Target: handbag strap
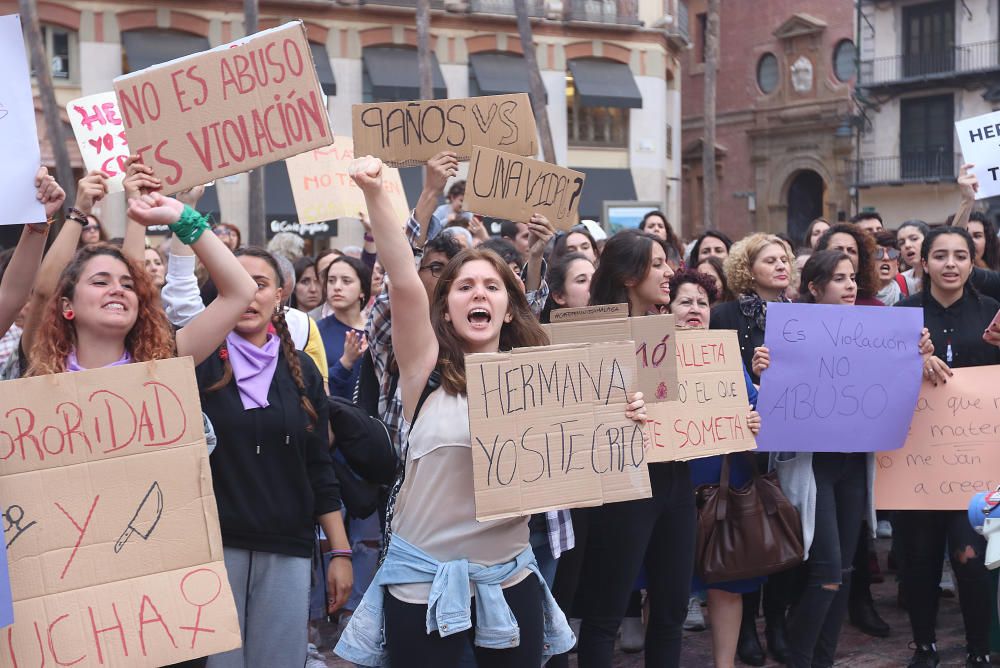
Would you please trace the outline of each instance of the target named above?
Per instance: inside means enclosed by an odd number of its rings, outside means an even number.
[[[716,521],[724,521],[726,518],[729,492],[730,472],[730,458],[729,454],[723,455],[720,479],[716,500]]]
[[[757,489],[766,513],[773,516],[778,510],[776,502],[772,493],[770,484],[763,482],[756,459],[753,452],[744,450],[744,454],[749,460],[753,478],[752,483]]]

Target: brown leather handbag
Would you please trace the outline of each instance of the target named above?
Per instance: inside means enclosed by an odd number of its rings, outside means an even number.
[[[702,485],[697,488],[698,520],[696,543],[696,566],[703,581],[708,584],[768,575],[796,566],[803,561],[803,540],[799,514],[782,492],[775,471],[761,476],[751,454],[737,453],[750,459],[753,476],[745,487],[736,490],[730,487],[730,455],[724,455],[719,484]]]

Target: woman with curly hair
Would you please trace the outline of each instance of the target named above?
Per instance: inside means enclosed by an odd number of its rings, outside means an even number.
[[[855,265],[856,271],[857,293],[856,304],[864,306],[883,306],[876,296],[881,287],[878,277],[878,272],[875,260],[876,242],[872,234],[866,232],[855,224],[845,223],[838,223],[822,234],[817,243],[815,251],[837,250],[847,254]]]
[[[796,273],[792,248],[778,236],[757,232],[737,242],[732,246],[724,265],[730,288],[737,300],[720,304],[712,310],[710,328],[737,330],[743,365],[756,385],[760,383],[759,376],[753,372],[753,359],[756,350],[764,345],[764,340],[767,306],[769,302],[790,302],[787,292],[794,292]],[[780,583],[767,586],[764,604],[767,626],[766,631],[769,652],[781,663],[786,657],[785,623],[786,597],[782,595],[784,587]],[[766,659],[756,632],[756,615],[760,600],[757,592],[744,594],[744,607],[737,648],[737,652],[742,662],[751,665],[763,665]]]
[[[34,376],[190,355],[197,363],[209,357],[244,311],[253,294],[254,283],[224,245],[214,235],[201,233],[209,228],[201,215],[177,201],[154,192],[131,200],[128,211],[130,218],[144,225],[168,225],[193,248],[219,288],[219,298],[206,311],[174,336],[159,301],[156,288],[142,265],[126,257],[120,248],[106,243],[88,244],[69,259],[85,223],[85,212],[106,193],[103,174],[94,171],[79,182],[76,214],[72,214],[43,263],[22,344],[28,359],[28,375]]]

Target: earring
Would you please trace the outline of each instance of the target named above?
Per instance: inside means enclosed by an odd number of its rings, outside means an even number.
[[[71,309],[65,309],[63,312],[63,316],[65,320],[70,320],[70,321],[74,319],[75,315],[74,311],[70,308]]]

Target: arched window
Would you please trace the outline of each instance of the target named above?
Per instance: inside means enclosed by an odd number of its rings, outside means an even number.
[[[773,92],[777,89],[779,82],[779,71],[777,58],[771,53],[766,53],[758,60],[756,75],[757,84],[760,90],[765,94],[769,94]]]

